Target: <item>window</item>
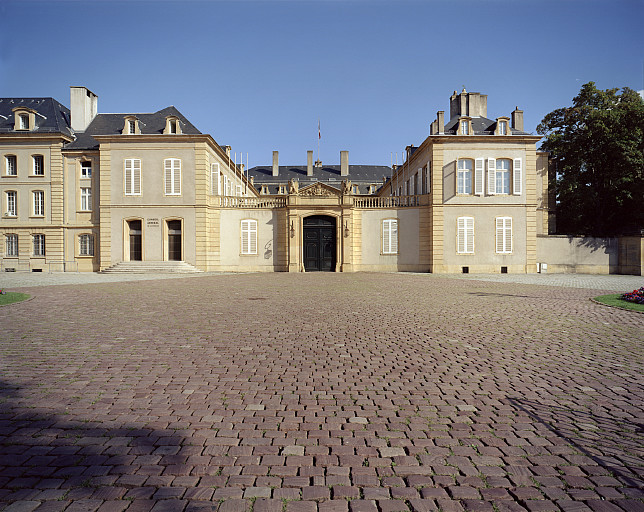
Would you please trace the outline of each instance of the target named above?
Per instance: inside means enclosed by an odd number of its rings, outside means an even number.
[[[500,121],[499,124],[498,131],[499,135],[507,135],[507,122],[505,121]]]
[[[128,133],[131,134],[136,134],[136,121],[134,120],[128,120]]]
[[[6,237],[6,248],[5,257],[18,257],[18,234],[7,234]]]
[[[126,159],[124,163],[124,177],[125,185],[124,187],[125,195],[141,195],[141,161],[138,159]]]
[[[513,164],[513,175],[512,179],[513,185],[513,194],[517,195],[521,195],[522,191],[522,159],[514,159]]]
[[[382,250],[383,254],[397,254],[398,250],[398,236],[397,219],[384,219],[382,226]]]
[[[81,204],[80,211],[92,211],[92,199],[91,188],[87,187],[80,188],[81,194]]]
[[[92,172],[92,164],[93,163],[85,161],[87,162],[81,162],[81,178],[91,178]]]
[[[241,220],[241,254],[257,254],[257,220]]]
[[[511,161],[508,159],[496,159],[496,194],[510,194],[510,177]]]
[[[468,159],[458,159],[457,180],[457,194],[472,194],[472,172],[473,164],[472,160]]]
[[[461,134],[464,135],[468,135],[469,133],[469,122],[467,121],[461,121]]]
[[[169,129],[171,134],[176,134],[177,132],[177,121],[175,120],[170,120],[169,123]]]
[[[488,180],[487,187],[487,192],[490,196],[496,194],[496,159],[492,158],[488,158],[487,163]]]
[[[44,191],[33,191],[33,216],[40,217],[44,216]]]
[[[6,175],[11,176],[17,176],[17,157],[14,155],[8,155],[5,157],[6,167]]]
[[[6,191],[6,212],[7,216],[14,217],[17,215],[17,191]]]
[[[457,253],[462,254],[472,254],[474,251],[474,218],[470,217],[459,217],[457,220]]]
[[[477,158],[475,161],[474,186],[474,194],[479,195],[483,195],[484,191],[484,158]]]
[[[169,158],[164,161],[165,175],[165,195],[181,195],[181,162],[179,159]]]
[[[30,129],[29,122],[29,115],[27,114],[20,114],[19,117],[19,126],[21,130],[28,130]]]
[[[210,189],[211,191],[211,195],[220,195],[220,173],[219,164],[213,163],[211,166],[211,184]]]
[[[496,253],[507,254],[512,253],[512,217],[498,217],[496,220]]]
[[[34,234],[33,237],[33,255],[42,257],[45,256],[45,235],[41,234]]]
[[[34,155],[33,158],[33,174],[36,176],[44,176],[44,157],[41,155]]]
[[[94,256],[94,236],[89,234],[83,234],[79,236],[79,252],[80,256]]]

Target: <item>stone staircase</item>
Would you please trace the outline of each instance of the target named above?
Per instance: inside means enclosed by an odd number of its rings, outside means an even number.
[[[116,264],[101,271],[103,273],[144,273],[148,274],[163,273],[197,273],[203,271],[184,261],[124,261]]]

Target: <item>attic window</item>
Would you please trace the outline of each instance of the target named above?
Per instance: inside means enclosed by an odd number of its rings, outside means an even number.
[[[19,131],[32,130],[35,125],[35,116],[36,112],[30,109],[23,107],[16,107],[13,111],[15,115],[14,130]]]
[[[458,131],[458,135],[468,135],[472,134],[471,118],[467,117],[461,117],[460,119],[459,117]]]
[[[128,133],[131,134],[135,134],[136,132],[136,121],[134,120],[129,120],[128,123]]]
[[[167,116],[166,119],[166,125],[164,130],[164,134],[180,134],[181,130],[180,123],[178,118],[174,116]]]
[[[122,134],[140,134],[140,130],[138,120],[135,116],[129,116],[125,118],[125,123]]]
[[[507,122],[503,121],[502,120],[499,124],[499,134],[502,135],[506,135],[507,133]]]
[[[26,114],[19,114],[19,128],[22,130],[28,130],[30,129],[29,120],[29,116]]]

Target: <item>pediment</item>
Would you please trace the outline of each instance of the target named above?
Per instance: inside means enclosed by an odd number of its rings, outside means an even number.
[[[334,197],[338,197],[342,195],[340,190],[325,184],[318,182],[302,188],[298,191],[298,196],[311,196]]]

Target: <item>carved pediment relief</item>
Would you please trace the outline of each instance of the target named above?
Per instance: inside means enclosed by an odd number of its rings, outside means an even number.
[[[298,195],[303,196],[311,196],[332,197],[336,197],[340,195],[340,191],[332,187],[318,182],[303,188],[299,190]]]

